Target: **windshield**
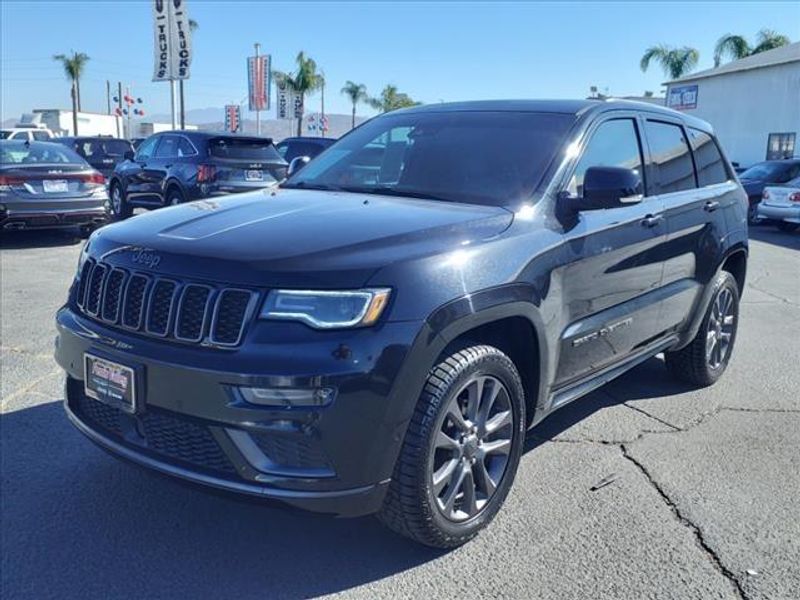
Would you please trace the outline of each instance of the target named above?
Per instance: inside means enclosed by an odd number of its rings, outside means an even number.
[[[12,132],[3,130],[4,131],[0,131],[0,139],[5,139],[9,138]]]
[[[131,146],[129,142],[117,139],[80,139],[76,141],[79,154],[88,158],[118,157],[122,157],[126,152],[131,150]]]
[[[417,112],[393,114],[375,119],[361,126],[326,150],[284,184],[288,188],[330,189],[425,198],[468,203],[507,205],[528,197],[538,185],[545,170],[563,143],[575,116],[552,113],[503,112],[465,112]]]
[[[46,164],[69,164],[86,165],[85,161],[74,152],[63,145],[52,143],[30,143],[11,141],[0,144],[0,164],[6,165],[13,164],[29,165]]]

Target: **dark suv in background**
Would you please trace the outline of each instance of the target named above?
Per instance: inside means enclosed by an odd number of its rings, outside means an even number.
[[[69,147],[85,160],[96,170],[103,174],[106,179],[110,177],[117,165],[125,159],[126,154],[133,152],[134,148],[130,141],[122,139],[104,136],[94,136],[92,137],[68,137],[54,138],[50,141],[61,143]]]
[[[192,131],[172,131],[155,134],[146,139],[117,166],[109,180],[112,216],[118,220],[129,217],[135,207],[156,208],[198,199],[256,190],[275,185],[285,178],[288,164],[276,151],[271,139],[266,138],[239,136]]]
[[[66,372],[66,412],[76,427],[97,444],[130,461],[194,482],[342,516],[375,513],[392,529],[430,546],[451,547],[466,542],[491,521],[511,489],[527,431],[554,411],[661,352],[673,375],[698,387],[713,384],[724,373],[734,348],[747,261],[747,198],[707,123],[662,107],[622,101],[495,101],[419,107],[392,112],[364,123],[269,194],[241,194],[224,203],[194,203],[106,227],[93,235],[83,250],[66,305],[57,313],[56,359]]]

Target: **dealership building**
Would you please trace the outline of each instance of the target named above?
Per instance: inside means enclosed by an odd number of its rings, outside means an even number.
[[[730,160],[744,167],[763,160],[800,156],[800,42],[781,47],[728,63],[716,68],[698,72],[666,83],[667,89],[666,97],[668,106],[707,121],[713,126]]]

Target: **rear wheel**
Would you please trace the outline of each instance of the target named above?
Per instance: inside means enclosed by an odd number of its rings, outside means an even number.
[[[129,218],[132,214],[132,208],[128,203],[122,188],[121,184],[117,182],[112,182],[110,189],[110,211],[113,220],[123,220]]]
[[[781,221],[777,223],[778,229],[785,232],[792,232],[796,230],[800,227],[800,224],[785,221]]]
[[[181,193],[180,189],[176,187],[173,187],[168,190],[166,202],[166,206],[176,206],[184,202],[183,194]]]
[[[451,548],[464,544],[490,523],[502,505],[512,484],[520,459],[525,429],[524,394],[519,374],[512,361],[497,348],[482,345],[470,347],[447,356],[431,370],[409,427],[379,519],[390,528],[425,545],[441,548]]]
[[[735,342],[739,315],[739,293],[737,281],[729,272],[721,271],[714,284],[715,291],[698,333],[689,345],[678,351],[665,353],[665,362],[672,375],[676,378],[698,386],[707,386],[713,384],[721,377],[728,365]]]

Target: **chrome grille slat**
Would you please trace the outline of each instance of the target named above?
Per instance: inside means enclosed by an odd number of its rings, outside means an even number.
[[[119,327],[138,334],[189,344],[198,344],[231,348],[240,345],[246,327],[255,310],[259,295],[255,290],[182,281],[118,267],[89,257],[82,268],[77,285],[75,302],[80,312],[107,325]]]

